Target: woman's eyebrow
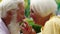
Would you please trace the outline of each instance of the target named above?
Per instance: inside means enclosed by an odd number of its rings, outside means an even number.
[[[31,8],[31,12],[34,13],[34,12]]]

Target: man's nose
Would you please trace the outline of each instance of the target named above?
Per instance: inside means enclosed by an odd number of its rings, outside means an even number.
[[[25,19],[27,17],[25,16],[22,18]]]

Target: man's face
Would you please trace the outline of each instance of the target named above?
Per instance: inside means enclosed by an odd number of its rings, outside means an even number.
[[[18,3],[18,7],[19,9],[17,11],[17,20],[18,22],[23,20],[25,17],[25,11],[24,6],[21,2],[19,5]]]
[[[18,22],[22,21],[25,17],[24,12],[24,8],[23,4],[18,4],[18,8],[20,8],[16,10],[14,9],[7,11],[6,17],[3,18],[5,23],[8,25],[9,23],[10,25],[10,21],[14,18],[13,15],[17,14],[16,18],[17,22]]]

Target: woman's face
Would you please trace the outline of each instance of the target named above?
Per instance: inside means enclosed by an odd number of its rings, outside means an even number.
[[[33,19],[35,23],[36,24],[44,26],[44,25],[47,20],[49,20],[49,19],[52,14],[49,15],[45,17],[41,17],[35,10],[34,12],[31,8],[30,15]]]

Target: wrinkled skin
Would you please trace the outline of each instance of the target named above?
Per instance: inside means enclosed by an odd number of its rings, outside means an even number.
[[[2,18],[4,22],[6,25],[10,24],[10,22],[12,18],[13,14],[11,10],[9,10],[6,15],[6,17]]]
[[[17,22],[20,22],[18,23],[22,22],[25,17],[24,12],[24,5],[20,4],[18,4],[19,9],[17,10],[16,11],[17,15],[16,19],[17,17]],[[9,25],[11,20],[13,19],[14,12],[13,8],[12,10],[7,11],[6,17],[2,18],[4,22],[7,26]],[[28,25],[25,27],[24,25],[24,29],[22,25],[20,28],[22,29],[23,34],[36,34],[36,32],[34,31],[32,31],[32,27],[30,26],[26,23],[24,23]],[[27,31],[27,29],[28,29],[28,30]]]
[[[31,9],[30,14],[30,15],[33,19],[35,23],[36,24],[44,26],[44,25],[47,20],[49,20],[49,19],[52,14],[52,13],[49,15],[45,17],[42,17],[36,12]]]
[[[26,22],[23,24],[24,25],[19,27],[22,29],[23,34],[36,34],[36,32],[35,32],[33,28],[33,31],[31,26],[28,26],[30,25]]]
[[[18,5],[19,9],[16,10],[17,17],[15,18],[17,18],[17,22],[23,21],[21,20],[25,18],[24,11],[24,6],[21,4],[23,3],[19,4]],[[2,18],[6,25],[10,24],[11,19],[12,20],[14,13],[13,14],[14,10],[13,9],[8,11],[7,12],[6,17]]]
[[[17,11],[17,19],[18,23],[20,21],[23,21],[21,20],[25,18],[25,13],[24,6],[21,2],[20,4],[18,4],[19,9]]]

